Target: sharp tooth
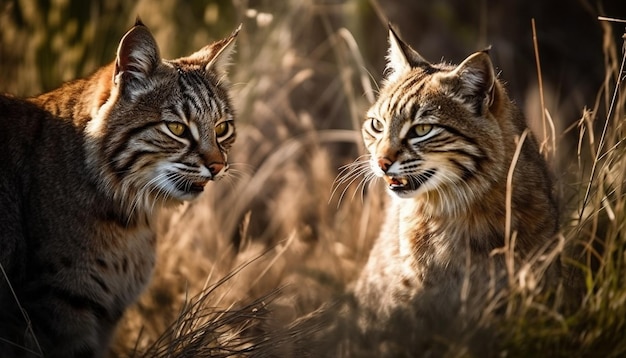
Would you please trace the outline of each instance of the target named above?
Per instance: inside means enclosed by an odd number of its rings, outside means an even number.
[[[406,186],[408,184],[408,180],[405,178],[400,178],[400,183],[401,181],[402,185]]]

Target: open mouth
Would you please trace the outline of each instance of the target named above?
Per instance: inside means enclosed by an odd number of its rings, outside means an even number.
[[[385,175],[384,174],[384,178],[388,185],[388,189],[394,192],[414,191],[418,189],[428,180],[435,174],[436,170],[434,169],[430,169],[421,173],[410,177],[405,176]]]
[[[179,191],[187,193],[200,193],[204,191],[204,188],[207,182],[208,181],[200,181],[194,182],[186,181],[182,180],[184,181],[177,181],[176,183],[176,187]]]
[[[203,182],[192,182],[189,188],[189,191],[194,192],[203,192],[205,186],[207,182],[205,181],[201,181]]]

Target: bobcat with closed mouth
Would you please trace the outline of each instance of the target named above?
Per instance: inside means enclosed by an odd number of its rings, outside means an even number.
[[[222,177],[228,169],[228,153],[235,139],[234,111],[228,92],[226,72],[238,30],[229,37],[205,47],[189,56],[172,60],[161,59],[157,45],[150,31],[139,20],[120,41],[115,61],[87,78],[70,82],[53,91],[26,100],[0,95],[0,265],[0,351],[11,356],[80,357],[105,357],[114,327],[127,307],[134,302],[150,279],[155,259],[154,220],[159,208],[196,198],[208,182]]]

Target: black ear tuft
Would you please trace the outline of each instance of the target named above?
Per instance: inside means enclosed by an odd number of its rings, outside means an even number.
[[[139,15],[137,15],[134,26],[142,26],[146,27],[145,26],[141,19]]]

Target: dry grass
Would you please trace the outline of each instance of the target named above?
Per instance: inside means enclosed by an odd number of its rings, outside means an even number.
[[[233,68],[234,97],[239,110],[238,137],[234,155],[235,177],[215,184],[201,199],[164,216],[155,280],[140,304],[128,313],[120,331],[115,354],[122,354],[135,345],[137,351],[152,353],[148,348],[172,321],[176,322],[180,308],[188,303],[186,297],[204,292],[207,284],[212,287],[210,296],[202,296],[205,305],[249,317],[249,301],[266,300],[267,293],[272,291],[271,316],[255,315],[248,324],[282,327],[302,314],[313,310],[342,292],[347,284],[354,279],[367,256],[382,216],[382,196],[362,196],[355,188],[360,182],[353,183],[340,203],[340,194],[330,197],[337,172],[336,168],[353,160],[361,140],[353,125],[360,125],[360,109],[367,105],[366,98],[358,98],[364,72],[357,66],[360,54],[350,47],[350,33],[342,29],[323,35],[314,50],[297,46],[299,34],[288,29],[305,29],[315,21],[315,4],[304,2],[278,9],[272,16],[283,19],[255,29],[257,33],[243,33],[238,43],[238,59],[254,54],[265,61],[255,61],[245,65],[238,63]],[[295,93],[324,76],[333,78],[308,100]],[[212,346],[222,346],[233,340],[238,342],[240,329],[235,327],[216,336]],[[320,124],[317,118],[326,114],[338,119],[348,113],[341,123]],[[221,279],[242,265],[247,265],[226,281]],[[203,322],[188,330],[205,329]],[[338,59],[340,64],[326,63],[329,59]]]
[[[363,187],[361,180],[343,182],[331,198],[332,186],[341,166],[351,163],[361,152],[359,127],[362,115],[374,95],[368,69],[375,60],[365,55],[344,25],[363,15],[363,8],[378,2],[352,2],[338,5],[331,2],[299,1],[276,2],[235,0],[206,5],[204,16],[185,25],[198,27],[188,47],[177,41],[175,28],[181,23],[167,16],[175,9],[185,14],[195,12],[196,3],[140,1],[137,6],[119,5],[124,16],[102,16],[83,37],[88,43],[107,26],[119,26],[108,40],[115,44],[137,11],[154,31],[164,54],[173,57],[197,47],[198,43],[230,32],[240,20],[244,23],[232,72],[233,94],[238,110],[238,131],[232,176],[211,186],[199,200],[163,214],[160,224],[158,260],[152,284],[136,306],[129,310],[120,326],[113,350],[115,356],[254,356],[268,351],[267,346],[294,344],[295,338],[280,335],[292,321],[341,295],[363,266],[382,219],[384,193],[379,186]],[[585,277],[578,286],[583,299],[577,307],[563,307],[563,297],[544,298],[539,291],[520,286],[506,298],[507,319],[496,327],[489,341],[502,356],[620,356],[626,353],[626,255],[626,180],[625,113],[626,97],[622,91],[623,59],[614,40],[611,24],[605,22],[603,52],[606,60],[604,84],[589,108],[580,109],[581,117],[561,138],[577,137],[574,156],[567,148],[560,152],[555,137],[547,145],[558,159],[557,188],[562,198],[562,225],[559,238],[564,248],[563,259],[573,271]],[[90,57],[88,44],[82,50],[74,43],[62,63],[53,62],[58,76],[31,70],[47,66],[38,62],[36,53],[42,50],[26,40],[30,31],[37,31],[36,44],[46,41],[45,27],[26,30],[4,10],[1,18],[12,30],[3,31],[3,56],[10,43],[22,43],[19,49],[28,55],[22,59],[3,57],[4,76],[21,80],[2,84],[2,90],[31,95],[50,86],[50,76],[60,81],[94,68],[102,59]],[[214,24],[214,9],[229,10],[218,14],[234,20],[216,34],[205,27]],[[449,352],[470,356],[472,351],[452,344]],[[100,45],[102,57],[109,61],[112,46]],[[550,108],[543,108],[546,126],[552,127]],[[20,63],[14,74],[7,73],[7,63]],[[476,334],[470,347],[480,345],[484,335]],[[383,57],[385,44],[381,43],[375,56]],[[63,38],[67,28],[48,35]],[[80,69],[66,71],[81,62]]]

